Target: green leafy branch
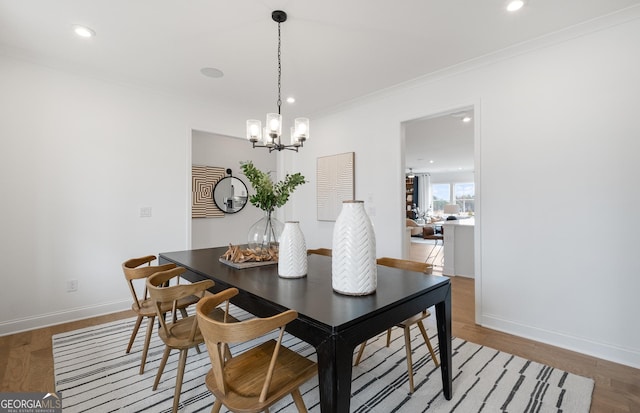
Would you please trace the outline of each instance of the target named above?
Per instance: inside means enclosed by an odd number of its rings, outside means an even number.
[[[267,212],[272,212],[275,208],[284,206],[289,199],[290,194],[294,191],[296,187],[307,182],[304,177],[299,173],[291,174],[287,174],[284,180],[274,184],[268,173],[263,172],[256,168],[250,160],[246,162],[241,162],[241,169],[250,182],[256,193],[249,197],[249,201],[255,206]]]

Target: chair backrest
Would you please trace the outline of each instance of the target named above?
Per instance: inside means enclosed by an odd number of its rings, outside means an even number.
[[[133,298],[133,304],[138,311],[140,308],[140,303],[148,298],[148,293],[145,282],[145,287],[143,295],[140,299],[138,296],[133,281],[137,279],[141,279],[146,278],[157,272],[175,268],[177,264],[171,263],[154,266],[150,263],[156,259],[155,254],[142,257],[129,259],[122,264],[123,272]],[[145,266],[141,266],[144,264],[148,264]]]
[[[386,257],[382,257],[377,259],[377,264],[380,265],[402,269],[412,271],[419,272],[427,274],[432,274],[433,267],[430,263],[409,260],[393,258]]]
[[[204,297],[206,290],[216,284],[211,280],[205,280],[190,284],[181,284],[169,285],[172,278],[178,277],[187,270],[182,267],[177,267],[167,270],[158,272],[148,277],[146,282],[151,298],[154,302],[155,309],[162,328],[167,337],[173,336],[170,325],[164,313],[169,309],[171,309],[173,324],[177,323],[178,300],[194,295],[200,298]],[[197,319],[193,316],[179,321],[184,324],[191,323],[189,329],[188,340],[193,341],[198,330]]]
[[[276,361],[280,347],[286,324],[296,319],[298,315],[296,311],[289,310],[267,318],[255,318],[243,321],[229,323],[217,321],[208,316],[214,308],[238,294],[238,289],[230,288],[217,294],[203,298],[197,304],[196,311],[200,328],[209,353],[215,385],[223,394],[227,394],[227,387],[224,373],[227,344],[245,342],[264,335],[279,328],[279,335],[272,354],[269,366],[260,394],[259,401],[264,402],[268,395]],[[251,369],[252,365],[247,365],[246,369]]]
[[[326,256],[332,256],[332,250],[327,248],[319,248],[317,249],[308,249],[307,252],[309,254],[314,254]]]

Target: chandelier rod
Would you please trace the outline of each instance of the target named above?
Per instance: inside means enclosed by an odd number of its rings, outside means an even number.
[[[277,85],[278,91],[278,98],[277,102],[278,110],[278,114],[281,114],[281,77],[282,73],[281,60],[281,23],[282,22],[278,21],[278,51],[277,55],[278,65],[278,81]]]

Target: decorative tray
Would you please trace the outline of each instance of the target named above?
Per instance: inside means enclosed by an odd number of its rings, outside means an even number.
[[[271,265],[279,263],[276,261],[253,261],[239,262],[237,263],[223,258],[219,258],[219,261],[224,264],[237,269],[241,269],[258,267]]]

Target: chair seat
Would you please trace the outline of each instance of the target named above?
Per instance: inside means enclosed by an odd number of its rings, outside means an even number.
[[[396,326],[399,327],[403,328],[411,326],[429,317],[432,314],[427,310],[426,310],[421,313],[415,315],[407,319],[402,322],[397,324]]]
[[[191,348],[196,344],[200,344],[204,342],[203,337],[199,329],[197,330],[193,340],[190,340],[191,331],[195,315],[171,323],[167,323],[167,328],[170,334],[169,337],[164,329],[160,329],[158,332],[160,337],[165,344],[171,348],[178,349]],[[218,321],[223,321],[225,312],[219,308],[215,308],[210,315],[212,318]],[[238,320],[234,317],[230,315],[227,315],[227,322],[237,322]]]
[[[435,234],[437,235],[427,235],[423,237],[424,239],[437,240],[442,240],[444,239],[443,235],[439,234]]]
[[[270,387],[274,391],[266,397],[265,403],[259,403],[260,394],[273,352],[276,344],[276,340],[270,340],[235,357],[226,363],[224,373],[227,387],[225,395],[215,385],[213,370],[209,370],[205,380],[207,387],[218,398],[225,398],[225,404],[231,411],[262,411],[276,400],[291,392],[291,388],[297,387],[317,374],[317,368],[316,363],[283,346],[280,347]]]
[[[132,305],[132,310],[141,316],[147,317],[156,316],[156,311],[154,302],[149,298],[139,302],[139,309],[137,309],[135,304]],[[186,308],[193,304],[197,303],[199,299],[196,295],[191,295],[178,300],[177,309],[181,309]],[[168,303],[162,306],[163,311],[172,311],[171,303]]]

